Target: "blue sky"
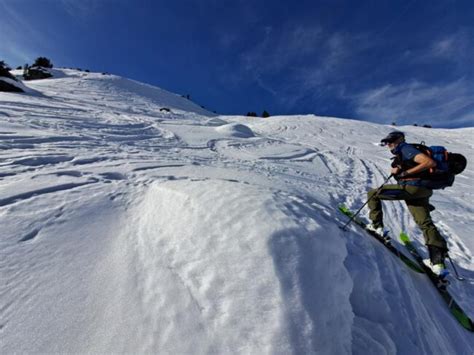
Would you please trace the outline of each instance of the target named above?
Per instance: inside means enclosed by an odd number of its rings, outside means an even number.
[[[436,127],[474,126],[474,1],[439,0],[359,1],[326,0],[322,1],[200,0],[193,1],[107,0],[0,0],[0,58],[15,67],[34,60],[37,56],[48,56],[56,66],[79,67],[96,71],[105,71],[149,83],[180,94],[190,94],[193,100],[209,109],[224,114],[244,114],[250,110],[260,114],[264,109],[273,114],[313,114],[358,119],[382,123],[414,124],[430,124]]]

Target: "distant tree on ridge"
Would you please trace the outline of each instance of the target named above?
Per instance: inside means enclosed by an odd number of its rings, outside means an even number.
[[[53,65],[49,59],[45,57],[38,57],[35,61],[33,65],[31,66],[36,67],[53,68]]]

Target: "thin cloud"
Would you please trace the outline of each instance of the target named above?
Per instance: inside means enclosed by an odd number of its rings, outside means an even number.
[[[474,86],[468,79],[462,78],[451,83],[440,85],[432,85],[414,80],[408,84],[396,85],[386,85],[366,91],[354,97],[353,102],[357,113],[361,118],[380,123],[389,123],[394,121],[398,124],[429,124],[433,126],[446,127],[474,126]]]
[[[34,53],[25,48],[21,46],[17,46],[16,42],[9,40],[7,37],[0,45],[0,52],[3,54],[4,58],[8,64],[14,67],[18,65],[22,65],[29,62],[35,56]]]
[[[233,46],[239,39],[239,38],[238,34],[233,32],[227,31],[220,31],[217,35],[217,41],[220,47],[226,50],[233,47]]]
[[[329,33],[317,25],[304,26],[300,24],[289,28],[277,29],[267,26],[261,34],[260,41],[249,47],[241,54],[238,66],[241,70],[240,81],[251,81],[273,95],[285,109],[290,109],[299,105],[302,100],[310,101],[331,93],[335,95],[345,91],[344,79],[354,65],[353,57],[374,45],[374,42],[369,41],[366,35],[345,33],[341,32]],[[285,75],[281,75],[284,71]]]
[[[318,27],[306,27],[298,26],[288,31],[281,31],[272,27],[268,26],[264,28],[263,38],[253,46],[249,47],[241,56],[241,61],[245,70],[251,74],[256,73],[263,75],[272,74],[286,67],[292,66],[296,62],[316,53],[319,49],[323,40],[322,29]]]
[[[444,57],[450,55],[454,49],[456,40],[455,37],[446,37],[442,39],[437,41],[432,45],[431,52],[434,56],[439,57]]]
[[[278,93],[259,76],[257,76],[255,80],[256,80],[257,85],[261,88],[274,96],[278,95],[276,94]]]
[[[86,19],[97,14],[101,6],[105,5],[105,3],[114,4],[120,1],[117,0],[113,2],[106,0],[79,0],[81,1],[73,0],[59,0],[62,7],[71,17]]]
[[[42,51],[49,52],[53,49],[50,34],[41,31],[34,27],[29,20],[22,15],[14,6],[10,6],[5,2],[0,5],[0,31],[2,35],[2,39],[0,42],[0,51],[9,61],[16,62],[11,64],[24,63],[33,59],[33,57]]]
[[[4,24],[4,29],[8,31],[8,35],[12,35],[19,32],[24,33],[24,36],[29,38],[33,41],[44,41],[47,39],[47,35],[44,34],[44,31],[40,31],[32,25],[30,21],[26,17],[22,15],[21,11],[14,7],[10,6],[6,3],[2,3],[2,8],[3,12],[2,21]]]
[[[291,29],[283,29],[267,28],[255,45],[248,48],[241,56],[241,81],[253,80],[255,84],[263,88],[274,96],[285,110],[292,110],[304,104],[306,108],[314,104],[314,110],[320,109],[325,99],[338,100],[354,107],[355,115],[363,119],[384,123],[396,121],[400,124],[412,124],[416,122],[435,126],[454,127],[474,125],[474,86],[469,76],[473,69],[466,66],[467,57],[472,58],[472,40],[464,30],[438,38],[418,50],[414,60],[419,63],[432,63],[437,60],[450,60],[457,68],[452,77],[434,85],[420,78],[415,78],[408,83],[387,85],[380,81],[370,82],[354,78],[364,79],[368,69],[360,60],[364,54],[382,45],[369,34],[339,32],[329,33],[319,26],[298,26]],[[416,64],[403,53],[396,60],[408,66]],[[372,67],[371,72],[373,81],[378,76]],[[367,89],[367,84],[371,85],[372,89]],[[281,76],[285,80],[277,80]]]
[[[474,46],[474,40],[470,34],[465,30],[460,30],[456,32],[439,38],[434,41],[431,45],[430,54],[435,57],[446,57],[454,59],[457,57],[464,57],[468,56],[472,58],[472,53]]]
[[[426,43],[421,45],[415,49],[406,50],[400,58],[400,63],[405,63],[405,66],[420,65],[439,65],[445,67],[449,65],[453,76],[458,77],[468,75],[474,75],[474,66],[472,65],[474,54],[474,32],[470,29],[464,28],[454,32],[437,36]]]

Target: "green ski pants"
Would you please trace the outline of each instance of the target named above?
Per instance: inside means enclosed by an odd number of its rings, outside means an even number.
[[[432,245],[447,250],[447,246],[446,242],[437,229],[432,220],[430,214],[429,199],[433,193],[431,189],[420,186],[404,185],[393,184],[391,185],[384,185],[378,194],[375,195],[377,189],[373,189],[368,192],[368,198],[371,200],[367,203],[370,210],[369,218],[375,226],[383,226],[383,214],[381,200],[404,200],[415,221],[422,231],[426,245]]]

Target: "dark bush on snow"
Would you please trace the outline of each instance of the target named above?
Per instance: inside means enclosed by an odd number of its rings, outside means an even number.
[[[24,80],[35,80],[44,79],[52,77],[52,75],[47,69],[53,68],[53,65],[49,59],[45,57],[38,57],[32,66],[28,66],[26,63],[24,67],[24,72],[23,74]]]
[[[24,80],[35,80],[44,79],[52,77],[52,74],[48,72],[45,68],[41,67],[30,67],[23,73]]]
[[[35,61],[33,65],[31,66],[35,67],[52,68],[53,68],[53,65],[49,59],[45,57],[38,57]]]

